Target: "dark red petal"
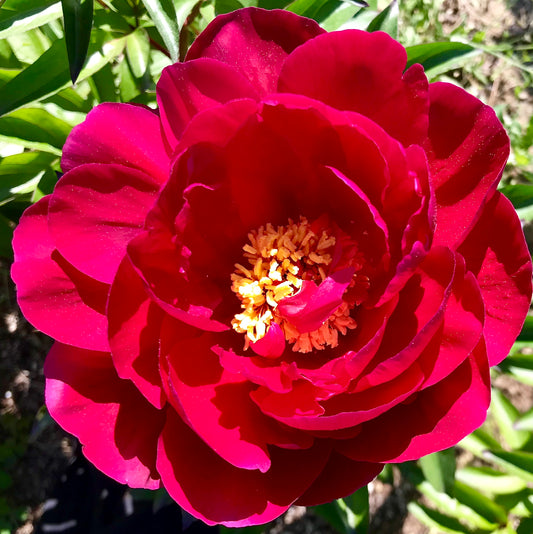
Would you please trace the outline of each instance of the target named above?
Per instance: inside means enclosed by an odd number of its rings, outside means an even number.
[[[69,264],[55,249],[48,231],[47,217],[50,197],[45,197],[25,211],[14,234],[13,246],[15,254],[15,261],[12,267],[11,275],[17,287],[17,296],[19,305],[26,318],[37,328],[57,340],[67,344],[92,350],[109,351],[107,336],[107,322],[104,314],[109,286],[94,280],[82,274]]]
[[[164,423],[164,412],[155,409],[144,399],[130,382],[119,379],[113,367],[110,354],[79,349],[56,343],[48,355],[45,363],[46,389],[46,404],[51,415],[64,429],[78,437],[83,446],[84,454],[95,466],[114,479],[133,487],[156,489],[161,485],[155,466],[156,460],[157,441]]]
[[[321,471],[329,456],[327,448],[318,446],[305,450],[292,451],[275,448],[271,449],[272,467],[267,473],[236,468],[223,460],[211,449],[173,412],[170,412],[159,443],[157,466],[164,485],[168,492],[184,509],[209,524],[221,523],[233,527],[241,527],[268,522],[281,514],[306,490]]]
[[[384,465],[380,464],[354,461],[334,451],[333,450],[323,471],[307,491],[297,500],[296,504],[304,506],[312,506],[333,501],[335,499],[344,497],[367,484],[372,480],[381,472]]]
[[[165,396],[162,390],[161,380],[159,370],[159,336],[163,313],[159,307],[150,300],[143,283],[134,270],[127,256],[121,263],[110,290],[107,312],[109,325],[108,332],[113,361],[118,374],[122,378],[131,380],[146,398],[150,402],[157,408],[161,408],[165,402]]]
[[[305,435],[303,441],[294,431],[287,429],[262,414],[250,398],[250,392],[256,387],[240,375],[230,373],[220,366],[218,357],[211,349],[217,338],[211,334],[204,334],[198,337],[186,339],[180,337],[167,354],[163,352],[162,357],[168,359],[169,387],[169,399],[192,429],[214,450],[226,461],[238,468],[250,470],[258,469],[262,472],[268,471],[271,466],[268,445],[277,444],[285,445],[292,443],[295,448],[300,448],[303,442],[306,447],[311,447],[313,439]]]
[[[410,460],[452,446],[475,429],[484,421],[490,401],[490,379],[486,351],[482,341],[471,355],[454,372],[437,384],[418,393],[407,403],[398,405],[387,413],[362,425],[361,431],[355,438],[339,442],[336,448],[343,454],[357,461],[390,462]]]
[[[103,103],[93,109],[87,116],[85,121],[73,129],[64,146],[61,165],[64,173],[79,165],[90,163],[120,164],[137,169],[153,177],[156,182],[163,183],[168,176],[169,158],[162,142],[159,119],[157,113],[145,107],[128,104]]]
[[[404,48],[386,34],[381,32],[368,33],[356,30],[346,30],[322,35],[304,44],[289,55],[285,61],[279,78],[278,91],[305,95],[342,110],[355,111],[370,118],[384,128],[387,132],[406,146],[423,141],[427,134],[427,80],[421,67],[417,64],[404,73],[407,55]]]
[[[430,87],[429,138],[425,146],[428,156],[432,186],[435,191],[437,207],[437,220],[434,243],[455,246],[462,240],[479,215],[479,211],[485,199],[496,187],[509,153],[509,141],[504,129],[493,110],[457,86],[446,83],[433,83]]]
[[[125,254],[128,242],[142,231],[146,214],[155,200],[159,186],[145,173],[120,165],[87,164],[79,166],[66,174],[60,179],[50,200],[49,217],[50,231],[55,244],[60,253],[79,270],[92,278],[108,284],[112,282],[119,264]]]
[[[484,332],[490,365],[498,364],[507,354],[520,331],[529,308],[531,297],[531,259],[516,212],[508,200],[497,192],[486,205],[474,227],[458,250],[465,258],[467,267],[476,277],[480,288],[486,311]]]
[[[292,51],[303,43],[324,32],[314,21],[296,15],[287,11],[247,8],[216,17],[197,38],[187,53],[186,60],[209,57],[230,65],[244,75],[261,94],[275,91],[280,70],[284,60]]]
[[[160,112],[161,122],[166,141],[173,151],[184,130],[193,117],[201,111],[232,100],[246,98],[257,99],[257,92],[244,76],[226,64],[207,58],[202,58],[184,63],[177,63],[165,68],[157,85],[157,99]]]

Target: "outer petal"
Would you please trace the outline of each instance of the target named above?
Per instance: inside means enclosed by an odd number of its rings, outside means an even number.
[[[185,128],[191,120],[198,112],[235,99],[248,98],[257,99],[257,92],[244,76],[224,63],[207,58],[203,58],[185,63],[177,63],[164,69],[160,80],[157,85],[157,99],[161,117],[161,123],[166,141],[172,149],[176,146]]]
[[[433,83],[430,87],[429,136],[425,146],[428,157],[432,186],[435,190],[437,209],[437,221],[434,239],[434,244],[457,246],[475,222],[484,201],[496,187],[509,153],[509,141],[504,129],[491,108],[485,105],[462,89],[448,83]]]
[[[273,92],[276,88],[278,75],[284,60],[295,48],[310,39],[324,32],[315,22],[286,11],[247,8],[219,16],[200,34],[189,50],[185,60],[207,57],[213,58],[232,66],[246,77],[260,93]]]
[[[335,499],[347,496],[368,483],[372,480],[381,472],[383,465],[374,463],[358,462],[349,459],[333,451],[323,471],[308,490],[299,498],[296,504],[307,506],[311,506],[329,502]]]
[[[338,443],[336,449],[343,454],[355,460],[377,462],[394,462],[410,460],[452,446],[484,422],[490,401],[490,379],[485,347],[481,341],[470,357],[452,373],[440,382],[418,393],[407,403],[401,404],[379,417],[362,425],[361,431],[355,438]]]
[[[78,349],[55,343],[45,362],[46,388],[46,403],[51,415],[64,429],[78,437],[83,445],[84,454],[95,466],[116,480],[134,487],[157,489],[160,484],[155,467],[157,440],[164,422],[164,413],[155,409],[143,398],[129,381],[120,380],[116,374],[109,354]]]
[[[159,119],[156,112],[144,107],[128,104],[103,103],[92,110],[88,115],[85,121],[73,129],[64,146],[61,165],[64,173],[79,165],[87,163],[115,163],[138,169],[151,176],[160,183],[164,182],[168,174],[169,158],[164,147],[161,136]]]
[[[507,354],[520,331],[529,308],[531,297],[531,258],[515,211],[509,201],[497,192],[486,206],[476,224],[458,250],[466,260],[468,269],[474,273],[479,283],[486,311],[484,331],[490,366],[499,363]]]
[[[62,255],[78,269],[92,278],[105,283],[111,283],[121,260],[125,253],[128,242],[141,232],[146,214],[154,201],[159,187],[150,176],[136,170],[119,165],[88,164],[77,167],[63,176],[58,183],[50,200],[49,219],[50,230],[55,244]]]
[[[161,309],[150,300],[142,281],[137,275],[127,257],[122,261],[110,291],[107,311],[109,326],[108,332],[113,361],[118,373],[121,378],[132,380],[142,394],[157,408],[161,408],[165,402],[165,396],[162,387],[159,369],[159,336],[163,313]]]
[[[272,448],[272,468],[266,473],[236,468],[223,460],[211,449],[173,412],[169,413],[159,444],[157,466],[165,487],[172,497],[186,510],[209,524],[221,523],[233,527],[241,527],[268,522],[280,515],[306,490],[321,471],[329,455],[328,448],[321,446],[302,451],[290,451]]]
[[[15,262],[12,267],[11,274],[17,288],[18,303],[26,318],[35,326],[58,341],[79,347],[94,350],[109,350],[106,333],[107,323],[104,313],[107,298],[108,286],[87,277],[75,269],[56,251],[48,232],[47,217],[50,197],[45,197],[25,211],[15,232],[13,243],[15,254]]]
[[[358,112],[378,123],[391,135],[406,145],[423,141],[427,134],[427,80],[421,67],[417,64],[403,74],[406,63],[406,53],[403,47],[383,32],[368,33],[356,30],[347,30],[322,35],[306,43],[291,53],[284,64],[280,75],[278,87],[279,92],[299,93],[314,98],[338,109]]]

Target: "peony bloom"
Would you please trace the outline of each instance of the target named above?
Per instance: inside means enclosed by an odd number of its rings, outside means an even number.
[[[217,17],[195,41],[184,62],[166,68],[157,87],[159,112],[130,104],[101,104],[72,132],[65,145],[62,162],[64,173],[53,192],[26,211],[15,234],[13,276],[21,309],[30,322],[57,341],[46,359],[46,401],[52,417],[81,440],[86,457],[110,477],[134,487],[165,488],[183,508],[206,522],[240,526],[268,522],[293,504],[314,505],[347,495],[376,477],[384,463],[410,460],[452,445],[483,423],[490,400],[489,366],[502,361],[520,330],[531,299],[531,264],[520,225],[511,204],[496,190],[509,150],[508,138],[492,110],[459,88],[442,82],[429,85],[420,64],[406,69],[406,50],[386,34],[356,31],[324,32],[316,23],[287,12],[250,8]]]

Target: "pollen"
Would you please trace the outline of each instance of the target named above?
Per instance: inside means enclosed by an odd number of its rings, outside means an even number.
[[[233,330],[245,336],[245,348],[264,337],[273,321],[279,324],[286,339],[294,351],[305,353],[337,346],[339,341],[339,334],[344,335],[357,326],[350,313],[355,304],[352,298],[344,301],[335,311],[316,331],[301,333],[290,323],[277,313],[277,307],[281,300],[294,295],[301,289],[304,279],[320,284],[327,276],[337,242],[334,232],[324,224],[310,224],[306,217],[301,217],[298,223],[290,219],[285,226],[274,226],[269,223],[247,234],[249,242],[243,246],[243,262],[235,264],[235,269],[231,276],[232,290],[241,302],[242,313],[237,313],[232,321]],[[343,241],[348,243],[350,263],[357,259],[359,264],[363,263],[354,243],[344,234]],[[369,280],[356,272],[347,292],[354,286],[367,287]]]

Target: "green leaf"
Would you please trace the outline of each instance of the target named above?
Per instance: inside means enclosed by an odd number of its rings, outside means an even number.
[[[389,5],[370,22],[367,28],[367,32],[382,31],[387,33],[396,40],[398,37],[398,21],[399,9],[397,0],[393,0]]]
[[[521,184],[515,184],[511,185],[507,185],[501,188],[500,187],[500,192],[504,194],[511,202],[516,209],[524,208],[533,205],[533,185]]]
[[[456,476],[457,480],[481,491],[496,495],[505,494],[511,494],[521,491],[527,487],[527,483],[517,476],[506,474],[488,467],[467,466],[457,471]]]
[[[332,502],[315,506],[312,508],[315,513],[327,521],[334,529],[343,534],[354,534],[353,532],[347,524],[345,514],[341,509],[337,500]]]
[[[161,36],[169,52],[173,62],[179,61],[179,35],[180,29],[178,23],[178,17],[171,0],[142,0],[150,16]]]
[[[451,493],[454,485],[456,464],[454,448],[452,448],[432,454],[420,458],[419,463],[425,477],[437,491]]]
[[[54,93],[68,85],[70,80],[67,55],[64,40],[57,40],[52,45],[38,60],[0,88],[0,116],[16,109],[30,102],[38,100]],[[86,66],[80,74],[79,81],[89,77],[122,52],[125,42],[125,38],[104,42],[106,33],[94,32],[89,49],[89,58]]]
[[[485,518],[470,507],[451,497],[445,493],[437,491],[429,482],[426,481],[421,484],[417,485],[417,489],[438,508],[439,511],[449,516],[465,522],[473,528],[478,528],[486,530],[492,530],[498,526],[498,522],[490,521]]]
[[[497,440],[496,440],[489,434],[482,429],[477,429],[472,433],[459,442],[459,446],[465,449],[475,455],[482,458],[485,451],[489,449],[498,449],[500,446]]]
[[[481,515],[484,519],[493,524],[504,525],[507,521],[507,513],[505,509],[475,489],[457,480],[454,487],[454,494],[457,501],[467,506]]]
[[[346,518],[346,522],[349,527],[359,534],[367,534],[369,523],[369,501],[368,486],[365,485],[361,488],[349,496],[342,499],[338,499],[339,507],[344,513]]]
[[[423,524],[432,529],[436,529],[447,534],[472,534],[469,530],[460,523],[457,519],[451,518],[441,513],[414,502],[410,502],[407,507],[409,512]]]
[[[54,155],[41,152],[25,152],[23,153],[14,155],[3,158],[0,162],[0,204],[5,202],[19,195],[30,193],[35,189],[32,184],[36,185],[43,174],[58,158]]]
[[[141,28],[139,28],[128,35],[126,39],[126,50],[127,56],[133,75],[137,78],[141,78],[145,73],[147,71],[150,53],[150,45],[146,31]]]
[[[523,452],[495,451],[485,451],[484,456],[485,459],[494,463],[502,468],[510,474],[518,476],[526,482],[533,483],[533,453]]]
[[[416,45],[412,46],[406,48],[408,57],[407,67],[417,63],[421,64],[424,68],[425,72],[429,79],[433,79],[440,74],[463,65],[467,60],[480,52],[469,44],[450,41],[445,42],[440,42]]]
[[[61,17],[61,4],[56,0],[37,0],[33,1],[23,0],[12,0],[2,7],[0,13],[0,39],[4,39],[13,35],[25,33],[30,30],[41,26]]]
[[[86,59],[89,45],[92,26],[93,14],[93,0],[61,0],[64,21],[65,35],[65,39],[68,55],[71,83],[75,83],[81,71]]]
[[[527,412],[516,419],[514,423],[514,428],[517,430],[521,430],[531,432],[533,432],[533,408]]]
[[[533,316],[528,315],[525,320],[522,330],[517,339],[519,341],[533,341]]]
[[[35,108],[28,108],[19,110],[0,118],[0,135],[22,139],[38,143],[45,143],[61,149],[72,127],[65,122],[55,117],[43,109]]]
[[[516,430],[514,424],[519,415],[518,411],[510,401],[505,397],[501,391],[497,389],[492,389],[492,400],[490,410],[495,419],[501,434],[508,445],[513,449],[520,449],[529,439],[529,433],[524,431]]]
[[[215,0],[215,11],[216,15],[228,13],[230,12],[245,7],[237,0]]]

